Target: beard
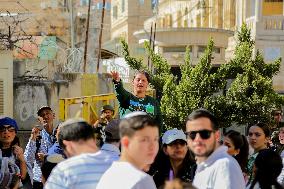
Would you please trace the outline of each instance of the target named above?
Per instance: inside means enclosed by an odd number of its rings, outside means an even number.
[[[214,151],[216,147],[216,141],[214,140],[213,144],[209,146],[209,149],[203,153],[199,154],[195,153],[196,158],[197,157],[208,158]]]

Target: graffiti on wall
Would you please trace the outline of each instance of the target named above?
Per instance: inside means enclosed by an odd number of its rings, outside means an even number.
[[[34,124],[36,123],[37,117],[37,110],[41,107],[48,104],[47,101],[47,97],[44,85],[40,86],[24,85],[20,85],[15,87],[14,94],[14,117],[17,121],[19,125],[20,129],[31,129]]]

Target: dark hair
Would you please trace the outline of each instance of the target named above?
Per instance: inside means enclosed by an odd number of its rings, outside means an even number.
[[[47,180],[53,169],[57,164],[58,163],[53,163],[46,160],[45,160],[42,165],[41,168],[42,175],[45,180]]]
[[[242,172],[247,172],[246,169],[248,161],[249,151],[249,145],[247,140],[245,136],[236,131],[232,130],[230,130],[224,135],[227,137],[231,140],[235,148],[239,150],[239,154],[236,155],[235,158],[238,162],[242,170]]]
[[[153,178],[157,188],[159,188],[164,185],[165,180],[169,179],[169,172],[174,168],[172,168],[169,156],[164,153],[163,148],[160,148],[158,153],[155,159],[148,172]],[[195,174],[196,166],[194,155],[190,149],[188,149],[184,159],[183,160],[181,165],[180,165],[175,177],[181,179],[181,181],[186,182],[190,182],[192,181]]]
[[[65,149],[65,145],[63,144],[63,140],[72,141],[76,141],[83,140],[85,141],[89,139],[95,139],[95,129],[90,125],[86,122],[80,119],[81,120],[72,119],[70,119],[66,121],[60,126],[60,130],[58,140],[60,147],[62,147],[62,149]]]
[[[273,185],[274,185],[276,189],[282,189],[283,187],[277,182],[277,178],[281,172],[283,167],[282,160],[279,154],[269,149],[265,149],[260,151],[256,158],[254,164],[256,168],[255,177],[250,188],[251,189],[252,189],[257,182],[259,183],[261,189],[271,189]]]
[[[265,137],[270,137],[270,130],[268,125],[262,122],[260,122],[258,123],[253,125],[250,127],[255,126],[256,126],[262,129],[265,135]]]
[[[280,108],[278,109],[276,109],[272,110],[271,114],[272,116],[276,115],[276,113],[280,112],[282,115],[282,109]]]
[[[148,72],[144,70],[140,70],[136,72],[134,78],[135,80],[136,75],[141,74],[145,75],[146,78],[149,83],[150,81],[150,76]]]
[[[119,125],[119,131],[121,139],[124,136],[132,137],[135,133],[137,131],[142,129],[147,126],[160,128],[159,127],[157,123],[151,116],[147,115],[139,115],[131,117],[122,119]]]
[[[201,109],[194,110],[190,115],[188,115],[186,122],[196,120],[196,119],[204,117],[209,119],[211,121],[211,125],[213,130],[218,130],[219,124],[217,118],[209,111],[203,108],[199,108]]]

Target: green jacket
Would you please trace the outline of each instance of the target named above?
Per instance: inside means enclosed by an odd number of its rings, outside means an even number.
[[[135,96],[131,93],[125,90],[121,81],[119,82],[113,81],[116,93],[116,96],[119,102],[119,110],[120,118],[122,118],[127,114],[131,112],[138,111],[143,111],[147,113],[153,117],[156,120],[160,127],[160,132],[164,131],[163,130],[162,125],[162,117],[160,109],[160,106],[158,101],[152,97],[147,95],[146,96],[145,98],[139,98]]]

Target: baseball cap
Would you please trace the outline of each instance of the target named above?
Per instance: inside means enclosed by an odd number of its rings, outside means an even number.
[[[105,111],[106,110],[110,110],[114,112],[114,108],[110,105],[104,105],[101,110],[101,112]]]
[[[179,129],[176,128],[166,131],[162,137],[162,143],[165,144],[169,144],[176,140],[184,140],[186,143],[187,139],[186,141],[186,136],[182,130],[177,130]]]
[[[37,115],[40,116],[43,110],[51,110],[52,111],[51,107],[47,106],[43,106],[37,111]]]
[[[105,128],[106,139],[115,140],[120,140],[119,127],[120,119],[115,119],[111,121],[110,121]]]
[[[0,118],[0,127],[4,126],[5,125],[9,125],[15,128],[16,132],[18,130],[18,126],[15,120],[9,117],[2,117],[4,118]]]

